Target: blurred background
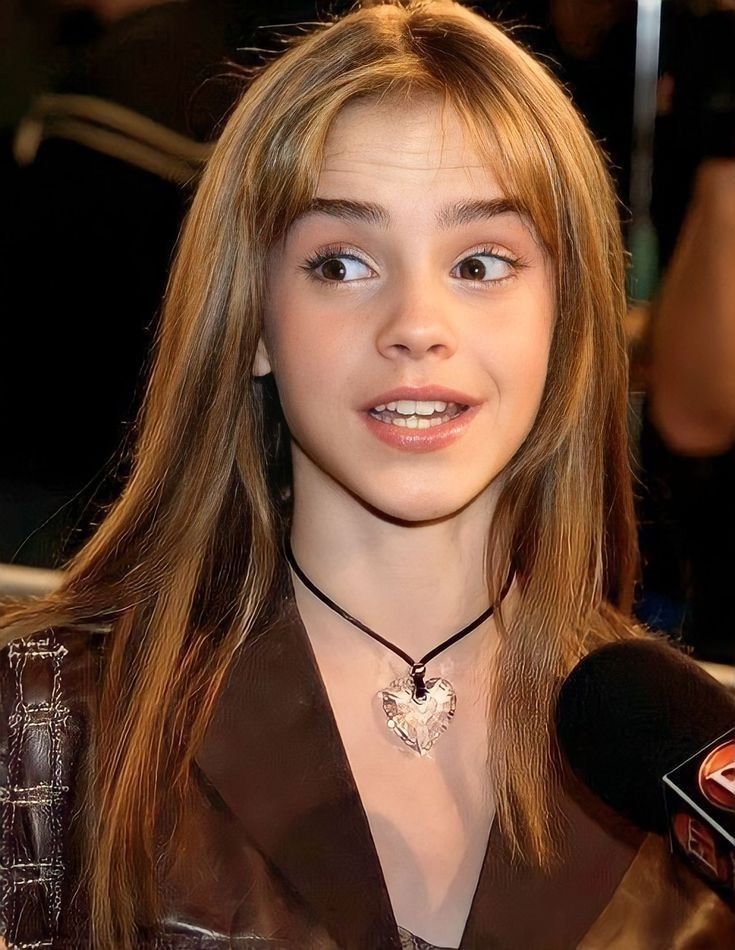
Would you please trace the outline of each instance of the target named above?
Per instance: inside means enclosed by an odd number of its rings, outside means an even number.
[[[134,428],[172,252],[200,170],[241,87],[238,68],[260,61],[259,50],[275,50],[304,23],[345,11],[351,4],[231,0],[6,0],[0,8],[0,283],[3,339],[0,389],[0,591],[42,591],[58,581],[55,572],[89,537],[126,480]],[[630,428],[635,463],[642,568],[636,611],[647,624],[683,639],[698,659],[735,665],[735,479],[735,0],[530,0],[473,3],[510,28],[563,81],[611,161],[630,260],[628,336],[631,357]]]

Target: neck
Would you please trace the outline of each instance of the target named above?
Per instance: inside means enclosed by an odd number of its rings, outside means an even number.
[[[291,541],[295,558],[310,580],[336,604],[397,646],[417,659],[481,614],[490,604],[485,561],[495,497],[489,490],[456,515],[438,521],[409,525],[385,519],[356,504],[353,498],[336,496],[325,513],[322,497],[318,512],[296,493]],[[294,584],[300,609],[316,624],[351,628],[349,622],[338,616],[295,579]]]

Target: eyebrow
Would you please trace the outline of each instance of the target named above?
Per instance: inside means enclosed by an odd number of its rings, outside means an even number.
[[[525,208],[517,201],[506,197],[486,200],[481,199],[467,200],[449,204],[438,210],[435,217],[437,225],[444,230],[470,223],[477,220],[491,218],[506,214],[513,214],[526,218]],[[390,224],[390,215],[386,208],[376,203],[335,198],[313,198],[293,223],[308,215],[315,214],[324,214],[341,219],[364,221],[385,230]]]

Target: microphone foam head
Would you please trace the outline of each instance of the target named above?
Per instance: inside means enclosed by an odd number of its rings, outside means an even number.
[[[560,746],[574,772],[587,787],[614,810],[645,830],[664,833],[668,825],[661,783],[663,776],[735,725],[735,698],[682,652],[658,639],[634,639],[605,645],[582,659],[562,684],[556,708],[556,729]]]

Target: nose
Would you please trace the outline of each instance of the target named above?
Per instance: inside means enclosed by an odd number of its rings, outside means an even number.
[[[376,339],[377,350],[386,358],[416,360],[432,357],[439,359],[446,359],[456,352],[457,346],[456,328],[452,324],[449,301],[443,299],[440,288],[426,286],[420,287],[403,282],[402,286],[386,304],[385,315],[378,328]]]

